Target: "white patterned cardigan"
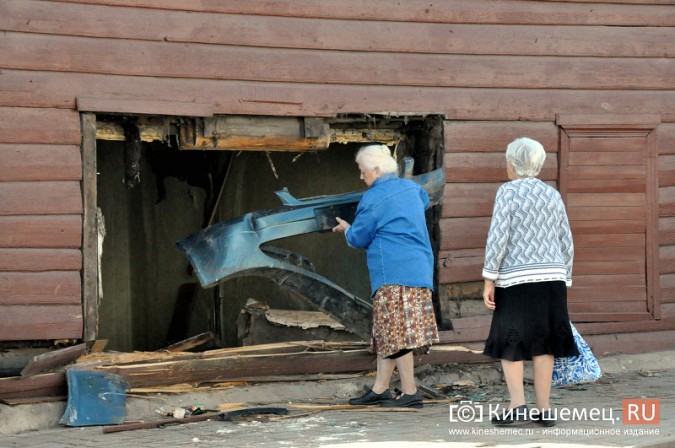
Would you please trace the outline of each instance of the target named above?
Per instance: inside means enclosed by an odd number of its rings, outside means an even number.
[[[485,279],[494,280],[497,287],[507,287],[515,284],[549,281],[565,281],[569,288],[572,283],[572,270],[574,251],[572,235],[564,204],[558,191],[537,178],[522,178],[503,184],[497,191],[491,224],[487,239],[485,261],[482,275]]]

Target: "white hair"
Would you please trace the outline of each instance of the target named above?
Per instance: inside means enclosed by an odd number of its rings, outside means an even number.
[[[544,148],[539,142],[526,137],[522,137],[515,140],[507,146],[506,155],[506,159],[513,167],[517,175],[523,177],[533,177],[538,175],[544,163],[546,156]]]
[[[355,160],[357,164],[361,165],[364,169],[369,170],[379,169],[380,174],[386,174],[398,171],[398,165],[395,159],[392,157],[391,152],[386,145],[378,144],[367,145],[360,148],[356,155]]]

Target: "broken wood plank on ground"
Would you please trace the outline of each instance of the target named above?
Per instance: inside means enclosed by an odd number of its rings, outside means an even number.
[[[122,363],[105,363],[97,365],[84,365],[79,367],[114,373],[123,377],[130,383],[132,388],[160,386],[183,383],[224,382],[259,377],[262,371],[268,376],[327,374],[335,374],[376,370],[375,356],[366,349],[364,344],[342,343],[319,343],[315,341],[310,343],[306,342],[269,344],[263,348],[249,347],[217,350],[200,354],[179,353],[173,358],[167,354],[160,356],[161,360],[142,361],[144,355],[124,358],[132,362]],[[488,358],[466,349],[448,350],[440,349],[432,350],[427,354],[415,356],[415,365],[442,364],[454,362],[480,362]]]
[[[26,377],[15,376],[15,377],[0,378],[0,398],[4,399],[17,398],[29,398],[67,395],[67,386],[64,372],[39,374]]]
[[[186,339],[170,345],[165,348],[157,351],[184,352],[189,350],[200,346],[212,341],[215,337],[213,333],[209,331]]]
[[[33,397],[19,398],[0,398],[0,403],[12,406],[24,404],[33,404],[50,402],[63,401],[67,400],[67,395],[54,395],[52,396]]]
[[[27,377],[55,367],[67,364],[75,360],[84,353],[86,352],[87,348],[85,342],[77,345],[44,353],[36,356],[31,359],[21,372],[21,377]]]
[[[99,353],[103,352],[108,343],[108,339],[98,339],[93,342],[93,343],[90,349],[90,353]]]
[[[285,415],[289,412],[286,408],[276,407],[261,407],[257,408],[248,408],[223,412],[209,413],[193,416],[181,418],[172,418],[149,422],[130,423],[102,428],[104,433],[110,433],[141,429],[145,429],[174,424],[181,424],[205,421],[219,418],[224,421],[228,421],[236,418],[254,415],[270,414]]]
[[[368,405],[351,405],[347,404],[329,405],[307,404],[295,404],[291,405],[287,405],[288,409],[297,410],[307,410],[323,412],[324,411],[333,411],[337,410],[342,411],[353,411],[378,412],[376,411],[385,412],[416,412],[417,410],[413,408],[399,407],[384,407]]]

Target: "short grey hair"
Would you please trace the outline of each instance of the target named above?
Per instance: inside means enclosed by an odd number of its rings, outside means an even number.
[[[382,144],[375,144],[373,145],[367,145],[360,148],[355,157],[356,163],[361,165],[365,169],[370,171],[379,168],[380,174],[386,174],[396,172],[398,171],[398,165],[395,159],[392,157],[391,152],[387,146]]]
[[[518,176],[527,177],[533,177],[538,175],[546,159],[546,153],[542,144],[536,141],[526,137],[522,137],[515,140],[507,146],[506,155],[506,161],[513,166],[515,171]]]

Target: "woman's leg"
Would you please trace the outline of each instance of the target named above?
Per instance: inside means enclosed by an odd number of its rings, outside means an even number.
[[[396,367],[399,373],[401,384],[401,391],[407,395],[414,395],[417,390],[415,383],[414,372],[414,360],[413,353],[410,352],[394,360]]]
[[[501,362],[510,396],[510,408],[512,409],[525,404],[524,387],[523,381],[524,379],[524,361],[511,361],[502,359]]]
[[[372,390],[375,394],[380,394],[387,390],[389,390],[390,382],[396,364],[395,360],[383,358],[377,355],[377,365],[376,378]]]
[[[536,398],[536,405],[538,409],[542,411],[550,408],[550,401],[551,381],[554,362],[554,357],[551,355],[542,355],[540,356],[534,356],[532,360],[534,373],[534,386]]]

